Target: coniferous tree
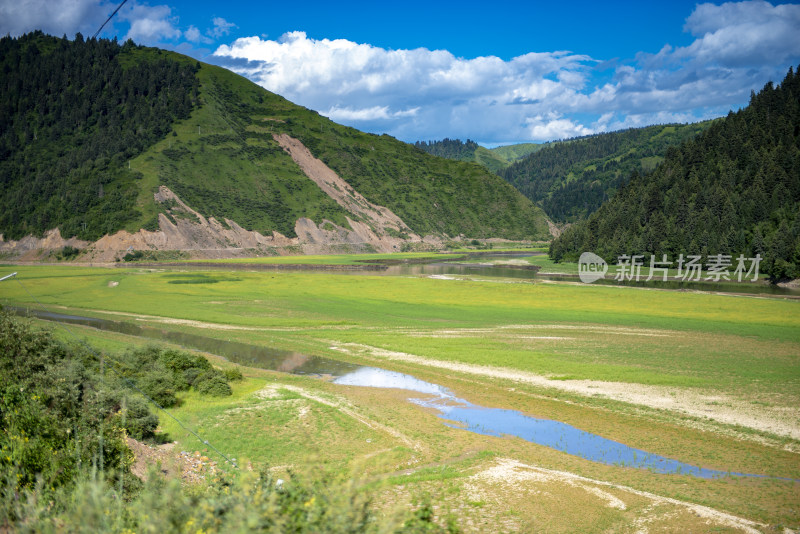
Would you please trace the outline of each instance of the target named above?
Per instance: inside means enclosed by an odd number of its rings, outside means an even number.
[[[761,268],[773,281],[800,276],[800,128],[800,77],[791,68],[780,86],[769,82],[759,93],[753,93],[747,107],[716,122],[695,138],[668,152],[664,163],[650,175],[633,174],[620,191],[587,220],[570,228],[551,244],[551,254],[556,261],[575,260],[583,250],[591,250],[613,262],[621,253],[667,254],[672,261],[680,254],[702,254],[704,263],[710,253],[764,258]]]

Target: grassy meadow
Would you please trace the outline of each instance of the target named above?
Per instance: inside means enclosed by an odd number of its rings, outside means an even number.
[[[465,531],[635,531],[638,524],[666,530],[686,530],[798,528],[800,493],[800,305],[799,301],[619,287],[376,276],[313,272],[196,270],[17,265],[18,279],[0,283],[0,304],[43,306],[54,311],[113,319],[371,365],[404,372],[451,389],[455,394],[479,405],[518,410],[536,417],[555,419],[620,442],[694,465],[768,477],[707,480],[595,463],[516,438],[485,436],[446,426],[435,414],[406,400],[422,395],[395,390],[341,386],[322,379],[245,367],[231,397],[209,399],[187,391],[173,414],[243,466],[270,466],[277,474],[289,469],[366,476],[377,507],[386,510],[429,494],[440,517],[454,517]],[[150,340],[72,325],[71,332],[110,354]],[[161,417],[162,432],[184,450],[206,452],[203,445],[169,418]],[[353,262],[362,258],[308,258],[312,263]],[[235,365],[209,354],[216,366]],[[72,340],[73,335],[57,328],[57,335]],[[565,512],[561,502],[575,503]]]

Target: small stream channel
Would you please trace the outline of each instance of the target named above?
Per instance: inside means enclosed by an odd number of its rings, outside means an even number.
[[[657,473],[690,475],[703,478],[716,478],[728,476],[765,476],[712,470],[692,465],[637,449],[579,429],[559,421],[537,418],[512,410],[479,406],[457,397],[449,390],[439,385],[423,381],[407,374],[321,357],[167,330],[119,321],[48,312],[16,307],[7,307],[14,313],[62,323],[82,325],[115,332],[166,341],[219,355],[237,364],[282,372],[333,378],[332,382],[343,385],[382,388],[396,388],[424,394],[425,398],[409,399],[414,403],[437,412],[447,426],[484,435],[497,436],[513,436],[599,463],[645,469]]]
[[[485,252],[468,254],[459,259],[439,261],[435,259],[404,261],[381,261],[377,262],[366,260],[357,265],[288,265],[217,263],[210,261],[198,263],[142,264],[137,266],[158,268],[169,267],[184,270],[248,270],[284,272],[288,270],[314,272],[335,272],[340,275],[369,276],[387,276],[497,278],[531,282],[580,282],[578,274],[542,273],[534,265],[493,263],[498,260],[524,260],[533,256],[547,255],[542,252],[515,251],[511,252]],[[759,282],[714,281],[684,281],[679,279],[661,280],[631,280],[617,281],[610,273],[606,278],[595,281],[593,285],[610,285],[685,291],[700,291],[738,295],[757,295],[767,297],[800,298],[800,288],[786,287],[769,284],[762,275]],[[121,264],[120,267],[129,267],[138,265]]]

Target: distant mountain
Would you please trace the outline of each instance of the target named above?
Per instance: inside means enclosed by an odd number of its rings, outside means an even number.
[[[800,76],[791,69],[778,87],[770,82],[757,94],[753,94],[746,108],[714,122],[695,138],[667,151],[664,162],[650,175],[635,174],[618,192],[585,221],[571,227],[552,243],[550,253],[555,260],[576,260],[583,251],[592,251],[610,261],[623,254],[666,254],[673,261],[681,254],[711,255],[724,254],[736,258],[740,253],[749,258],[759,253],[763,259],[760,269],[774,280],[800,277]]]
[[[546,145],[527,143],[510,145],[488,149],[469,139],[465,142],[446,138],[440,141],[417,141],[414,146],[430,154],[459,161],[465,161],[478,163],[493,172],[498,173],[515,161],[529,154],[539,150]]]
[[[651,172],[663,159],[667,149],[694,137],[710,125],[710,121],[702,123],[685,125],[660,125],[601,134],[542,145],[542,149],[528,155],[498,173],[544,210],[553,221],[564,223],[584,219],[615,193],[634,171],[641,173]]]
[[[125,237],[116,246],[184,247],[248,248],[236,235],[264,244],[279,234],[284,245],[304,250],[304,244],[323,242],[393,251],[406,241],[421,243],[424,236],[527,239],[544,239],[549,236],[545,214],[500,178],[478,166],[433,157],[388,136],[376,136],[338,125],[310,110],[294,104],[229,71],[162,50],[113,41],[56,38],[37,32],[19,38],[0,38],[0,169],[0,233],[6,240],[45,235],[50,229],[87,242],[124,230],[138,238]],[[201,240],[190,226],[206,221]],[[159,238],[139,231],[161,232]]]

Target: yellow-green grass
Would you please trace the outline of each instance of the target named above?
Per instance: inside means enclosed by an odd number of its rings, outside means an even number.
[[[327,351],[331,341],[362,344],[444,360],[502,366],[562,377],[719,388],[734,391],[756,387],[797,394],[800,371],[800,303],[792,301],[611,287],[520,283],[489,283],[415,278],[339,275],[327,273],[176,272],[72,267],[19,267],[19,281],[6,281],[0,288],[0,297],[7,302],[34,302],[25,289],[46,305],[58,305],[78,309],[131,313],[241,327],[245,330],[206,331],[207,335],[301,350]],[[667,330],[655,336],[603,331],[603,327]],[[527,329],[507,329],[508,325],[527,325]],[[473,334],[464,329],[485,329]],[[557,325],[555,329],[542,329],[544,325]]]
[[[169,412],[242,466],[266,466],[309,472],[367,473],[374,479],[373,490],[381,494],[386,483],[408,497],[430,491],[439,506],[455,508],[460,520],[484,518],[512,511],[524,521],[549,522],[557,529],[584,528],[581,517],[587,515],[600,522],[585,528],[592,532],[625,525],[644,511],[646,503],[623,491],[613,493],[628,504],[629,512],[613,511],[587,498],[586,493],[568,484],[548,483],[525,503],[516,497],[534,488],[483,487],[468,477],[492,466],[496,458],[513,458],[526,464],[573,473],[727,511],[762,522],[793,525],[791,507],[800,490],[796,483],[769,479],[743,479],[705,480],[684,476],[663,476],[640,470],[598,464],[517,439],[482,436],[444,426],[439,419],[403,399],[410,395],[402,392],[339,386],[321,380],[244,368],[245,382],[234,382],[234,396],[215,399],[189,392],[181,394],[182,404]],[[556,418],[643,449],[707,467],[794,477],[800,476],[796,454],[751,442],[680,426],[648,413],[626,412],[602,403],[592,407],[561,399],[544,397],[531,388],[518,387],[512,392],[502,383],[456,377],[414,367],[402,369],[426,380],[438,382],[480,404],[515,409],[541,417]],[[419,446],[413,450],[336,408],[312,400],[286,388],[296,388],[335,402],[341,398],[367,421],[379,421],[413,439]],[[199,451],[221,462],[212,450],[164,415],[161,428],[169,439],[179,440],[180,450]],[[583,514],[558,516],[552,507],[565,500],[574,501]],[[94,344],[96,337],[105,338],[109,334],[82,327],[72,327]],[[673,528],[691,526],[691,513],[668,523]],[[271,388],[276,394],[263,399],[255,393]],[[484,501],[475,501],[474,487],[482,487]],[[459,508],[464,506],[475,507],[476,513]],[[215,357],[215,365],[230,365]],[[387,490],[396,505],[394,489]]]
[[[208,262],[219,263],[247,264],[306,265],[361,265],[372,262],[378,262],[387,260],[400,261],[408,260],[433,259],[443,261],[460,257],[460,254],[435,254],[428,252],[419,252],[415,253],[384,253],[325,255],[305,255],[271,256],[206,260],[202,259],[186,260],[182,262],[187,264]]]
[[[382,480],[381,473],[388,477],[389,490],[384,490],[394,504],[398,493],[408,498],[429,490],[439,506],[453,508],[461,520],[492,518],[487,527],[509,512],[522,525],[551,524],[555,530],[584,529],[591,532],[622,528],[645,511],[647,503],[624,492],[613,492],[629,506],[626,511],[611,510],[592,501],[583,490],[557,482],[545,484],[537,495],[529,485],[522,488],[483,486],[468,477],[492,466],[496,457],[513,458],[526,464],[565,471],[711,507],[772,524],[795,525],[791,509],[799,496],[797,483],[768,479],[703,480],[682,476],[663,476],[644,471],[597,464],[517,439],[488,437],[445,427],[437,417],[404,400],[409,395],[401,392],[339,386],[315,379],[244,368],[246,381],[234,384],[234,396],[215,400],[192,393],[182,394],[183,404],[170,412],[242,465],[292,466],[299,470],[332,470],[345,473],[356,468]],[[704,467],[800,478],[797,454],[751,441],[688,427],[657,411],[632,409],[603,399],[581,400],[570,396],[545,394],[537,388],[387,361],[388,366],[443,385],[477,404],[515,409],[540,417],[558,419],[630,445]],[[296,394],[293,387],[330,400],[342,399],[367,421],[379,421],[419,444],[416,450],[330,406]],[[169,419],[162,417],[162,429],[185,450],[199,450],[213,458],[213,453]],[[129,337],[80,327],[70,327],[80,337],[109,339],[121,344]],[[666,523],[669,528],[702,527],[702,523],[693,524],[694,516],[682,512]],[[582,509],[580,515],[557,512],[558,502],[570,501]],[[278,395],[264,399],[254,393],[272,388]],[[301,333],[292,332],[281,341],[298,343]],[[476,501],[473,492],[477,485],[485,495]],[[240,333],[225,331],[217,335],[238,338]],[[337,330],[331,327],[325,335],[336,335]],[[231,365],[216,358],[215,365]],[[312,340],[306,346],[312,348],[318,344]],[[744,352],[758,349],[743,346]]]

